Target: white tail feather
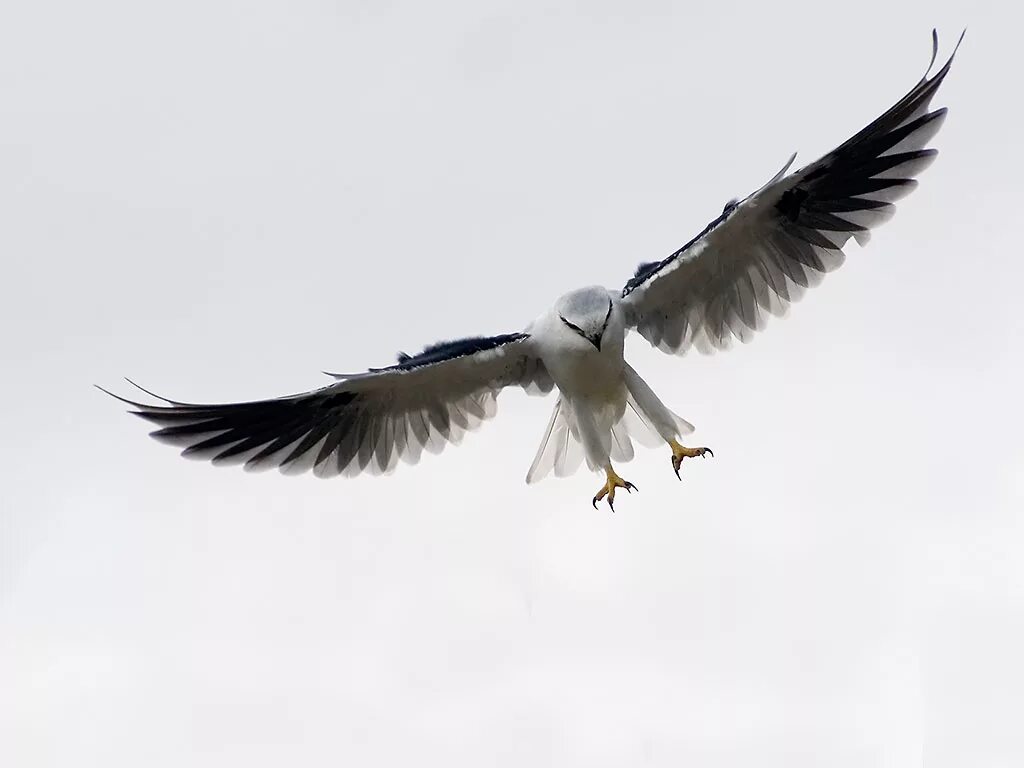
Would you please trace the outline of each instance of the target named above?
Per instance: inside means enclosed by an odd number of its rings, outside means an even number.
[[[528,484],[538,481],[547,475],[555,465],[557,454],[558,439],[551,440],[556,434],[560,434],[563,428],[568,432],[568,425],[563,413],[563,402],[561,396],[556,403],[549,423],[532,464],[525,479]]]
[[[526,483],[535,483],[554,471],[555,477],[564,477],[575,473],[583,463],[585,453],[573,417],[572,405],[559,396],[542,440],[526,477]],[[655,415],[648,414],[629,391],[627,395],[627,403],[622,415],[612,428],[610,435],[609,457],[612,461],[623,463],[631,461],[635,455],[633,440],[645,447],[660,447],[667,441],[659,433],[672,427],[664,423],[661,429],[654,425],[653,416],[662,422],[671,421],[676,435],[690,434],[693,430],[693,426],[663,406]]]

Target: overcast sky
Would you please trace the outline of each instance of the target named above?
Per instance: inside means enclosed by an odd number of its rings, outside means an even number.
[[[0,763],[11,766],[706,766],[999,768],[1024,763],[1024,476],[1020,214],[1020,21],[999,3],[646,3],[131,2],[8,2],[0,15],[0,327],[3,353],[0,512]],[[527,487],[523,480],[554,403],[512,391],[500,397],[498,417],[459,446],[385,478],[289,478],[183,461],[91,383],[128,393],[122,374],[179,400],[224,401],[288,394],[324,384],[320,371],[362,369],[442,338],[519,330],[565,290],[598,282],[620,287],[639,261],[660,258],[696,233],[728,200],[758,187],[797,149],[803,165],[860,129],[913,85],[929,60],[931,26],[939,27],[944,57],[966,24],[970,32],[935,104],[950,107],[937,162],[864,251],[851,244],[847,264],[747,346],[710,357],[668,358],[632,336],[626,356],[716,457],[684,464],[685,482],[674,480],[667,449],[642,451],[619,471],[642,490],[620,500],[616,515],[589,506],[600,479],[588,473]]]

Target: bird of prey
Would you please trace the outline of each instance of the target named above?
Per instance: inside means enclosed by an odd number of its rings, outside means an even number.
[[[584,287],[567,294],[521,332],[435,343],[416,355],[400,354],[395,364],[356,374],[330,374],[336,381],[316,390],[279,398],[231,404],[192,404],[155,396],[162,404],[151,405],[124,399],[138,416],[159,426],[153,438],[184,447],[183,455],[256,470],[277,467],[287,474],[309,471],[320,477],[392,471],[400,460],[415,464],[423,450],[435,453],[495,414],[497,394],[512,385],[536,394],[558,389],[557,401],[526,480],[534,482],[553,471],[557,477],[572,473],[583,463],[606,478],[593,499],[594,506],[604,498],[613,510],[616,489],[636,489],[615,471],[613,462],[628,462],[634,455],[633,443],[667,446],[677,478],[683,459],[713,455],[707,447],[686,447],[678,441],[695,429],[666,406],[624,358],[624,337],[632,329],[658,349],[677,354],[727,349],[735,338],[746,343],[771,315],[778,316],[845,259],[842,249],[852,237],[863,247],[873,229],[893,216],[895,202],[916,188],[915,177],[934,161],[936,150],[926,147],[945,120],[946,108],[930,110],[932,99],[949,71],[955,53],[932,75],[939,42],[934,31],[932,58],[924,77],[879,118],[818,160],[787,176],[795,154],[769,182],[742,200],[733,201],[694,238],[660,261],[641,264],[622,288]]]

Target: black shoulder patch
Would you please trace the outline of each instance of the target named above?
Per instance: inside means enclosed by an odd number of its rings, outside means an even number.
[[[661,261],[641,263],[637,268],[635,274],[626,284],[622,290],[621,295],[623,299],[634,290],[652,277],[713,230],[729,218],[739,205],[731,201],[724,208],[722,213],[712,221],[697,235],[680,248]]]
[[[652,262],[643,262],[638,265],[634,274],[634,278],[645,278],[651,274],[661,265],[661,261],[654,261]]]
[[[398,364],[391,369],[406,370],[478,353],[521,341],[529,337],[527,333],[514,333],[488,337],[480,336],[441,342],[427,346],[423,351],[415,355],[409,355],[401,352],[398,356]]]

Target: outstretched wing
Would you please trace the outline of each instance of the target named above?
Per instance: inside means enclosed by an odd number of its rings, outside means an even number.
[[[951,67],[953,56],[930,78],[939,42],[934,31],[932,61],[923,79],[883,115],[824,157],[791,175],[785,175],[793,159],[763,187],[740,202],[732,202],[698,236],[660,262],[641,265],[621,293],[629,322],[653,345],[665,351],[683,353],[692,346],[703,352],[729,348],[733,337],[745,342],[764,326],[767,314],[780,315],[810,286],[818,284],[823,274],[840,266],[844,259],[842,248],[852,236],[861,246],[867,242],[871,229],[890,219],[895,210],[893,203],[917,187],[914,178],[933,161],[937,150],[925,148],[944,121],[946,108],[929,111],[930,102]]]
[[[553,384],[540,360],[533,354],[529,334],[519,333],[492,337],[478,337],[434,345],[415,356],[401,355],[396,365],[351,376],[335,375],[340,381],[313,391],[281,398],[234,404],[189,404],[158,397],[165,405],[148,405],[112,395],[134,407],[133,413],[161,427],[150,434],[160,441],[184,447],[183,456],[210,460],[215,464],[243,464],[248,471],[278,467],[288,475],[311,470],[319,477],[391,471],[400,459],[414,464],[424,449],[435,454],[495,413],[497,393],[506,386],[517,385],[529,390],[549,392]]]

